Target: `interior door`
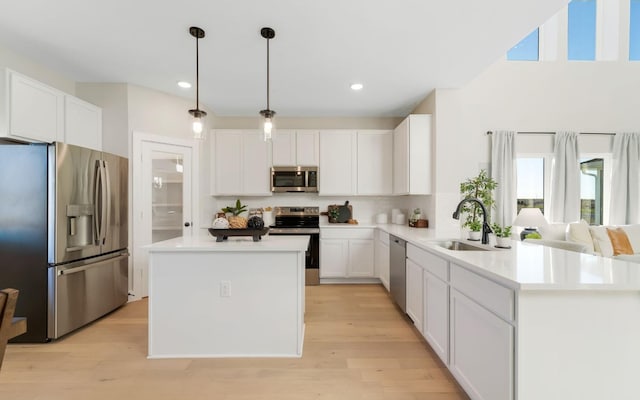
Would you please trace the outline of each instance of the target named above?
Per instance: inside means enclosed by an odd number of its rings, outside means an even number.
[[[133,293],[139,298],[148,296],[148,252],[144,246],[157,242],[183,236],[189,236],[193,233],[192,204],[192,147],[142,140],[140,148],[141,154],[135,161],[139,161],[139,172],[134,172],[133,200],[134,212],[133,269]]]

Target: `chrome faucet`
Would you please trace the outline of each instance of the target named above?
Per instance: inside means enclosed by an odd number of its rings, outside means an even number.
[[[466,198],[459,202],[452,216],[455,220],[459,219],[459,215],[461,211],[462,205],[466,202],[475,202],[481,207],[483,215],[482,235],[482,239],[481,244],[489,244],[489,239],[488,235],[493,232],[492,231],[487,221],[488,214],[486,208],[483,203],[479,200],[475,198]]]

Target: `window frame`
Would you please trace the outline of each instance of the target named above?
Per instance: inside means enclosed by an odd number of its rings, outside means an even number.
[[[612,153],[579,153],[579,160],[586,160],[595,158],[599,158],[603,159],[603,187],[602,200],[603,204],[602,219],[602,225],[608,225],[610,209],[611,187],[611,180],[613,167],[612,162],[613,160]]]

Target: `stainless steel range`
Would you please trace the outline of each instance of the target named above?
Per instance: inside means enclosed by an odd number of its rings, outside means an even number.
[[[319,207],[274,207],[275,223],[270,228],[269,235],[305,235],[310,236],[310,241],[309,246],[306,252],[305,262],[306,272],[306,285],[315,285],[319,284],[319,235],[320,231],[319,226]]]

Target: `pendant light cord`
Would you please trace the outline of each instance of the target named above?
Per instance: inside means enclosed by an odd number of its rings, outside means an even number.
[[[270,95],[269,97],[270,91],[270,49],[269,45],[270,43],[270,39],[267,39],[267,110],[270,110]]]
[[[199,110],[199,39],[197,35],[196,38],[196,109]]]

